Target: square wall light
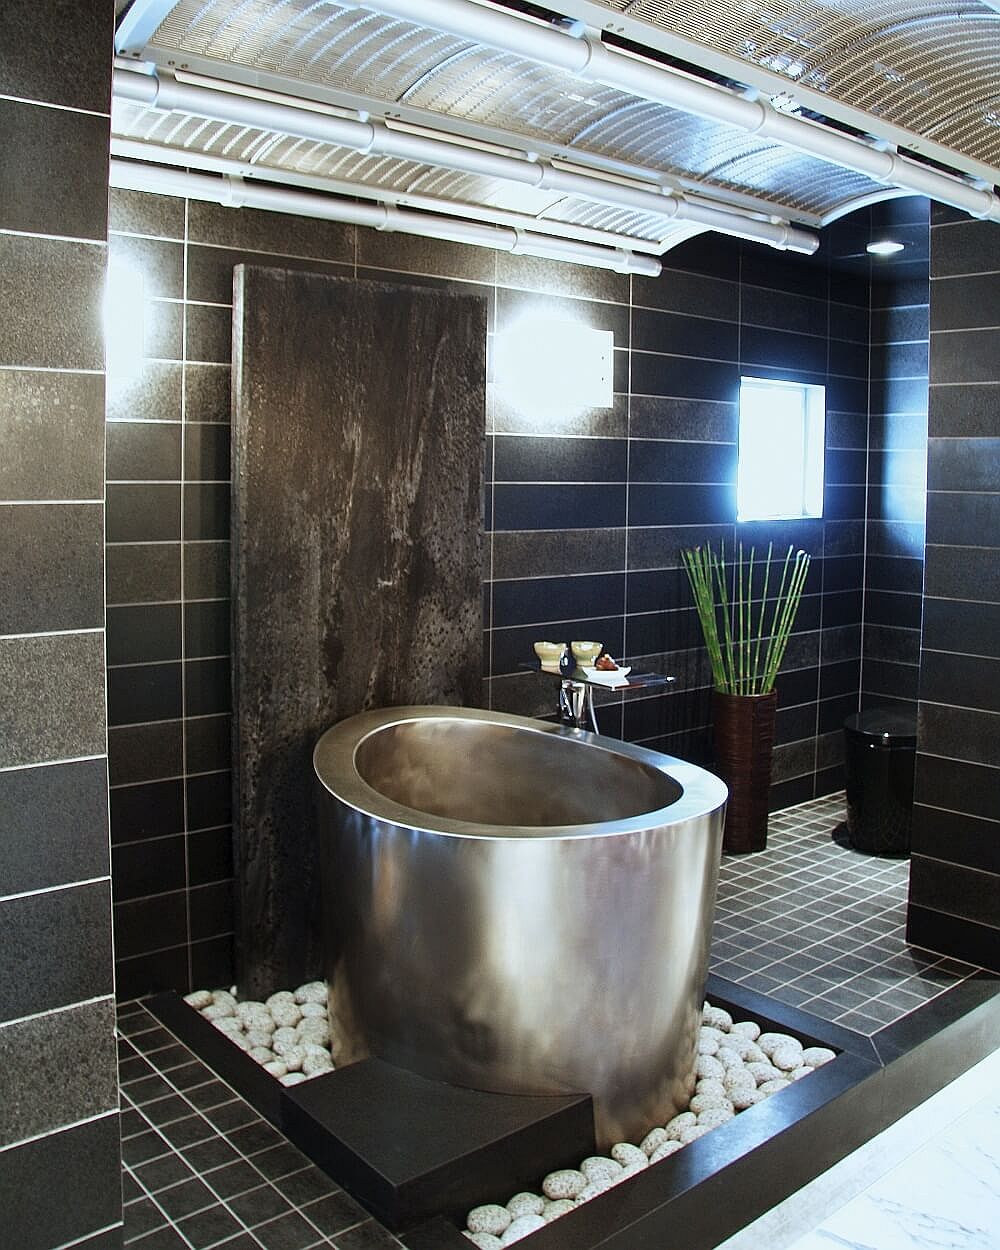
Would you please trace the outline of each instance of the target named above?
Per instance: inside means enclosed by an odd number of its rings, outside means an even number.
[[[583,408],[613,406],[613,333],[573,322],[526,317],[497,336],[495,346],[496,381],[509,401],[522,411],[543,415],[568,415]]]
[[[740,391],[738,469],[737,474],[737,521],[792,519],[822,516],[824,487],[825,390],[823,386],[749,377],[742,377]]]

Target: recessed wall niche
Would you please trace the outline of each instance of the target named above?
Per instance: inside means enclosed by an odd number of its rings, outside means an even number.
[[[477,704],[480,693],[482,475],[485,416],[486,302],[481,296],[239,265],[234,288],[232,577],[234,704],[233,760],[237,889],[237,976],[243,991],[256,998],[322,971],[311,752],[320,733],[336,721],[369,708],[413,704]]]

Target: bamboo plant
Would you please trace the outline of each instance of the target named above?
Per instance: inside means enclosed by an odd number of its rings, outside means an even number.
[[[751,547],[746,559],[741,541],[731,570],[726,567],[724,541],[717,555],[709,544],[681,551],[709,655],[715,690],[736,695],[758,695],[770,693],[786,650],[810,564],[810,554],[789,546],[782,563],[780,556],[773,562],[773,544],[768,545],[766,559],[756,561],[756,574],[760,589],[755,588],[755,548]]]

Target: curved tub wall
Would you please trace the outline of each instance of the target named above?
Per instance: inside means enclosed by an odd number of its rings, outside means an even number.
[[[404,708],[362,714],[327,731],[316,750],[332,1008],[346,1038],[346,1059],[372,1053],[428,1076],[476,1088],[523,1093],[590,1092],[594,1097],[599,1144],[628,1139],[669,1118],[690,1095],[721,843],[726,787],[700,768],[620,742],[523,718],[468,709]],[[525,823],[496,824],[504,811]],[[418,800],[431,814],[399,800]]]

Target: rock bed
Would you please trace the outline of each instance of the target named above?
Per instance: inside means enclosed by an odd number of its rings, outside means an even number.
[[[326,982],[316,981],[299,986],[295,991],[278,991],[263,1001],[238,1001],[233,990],[199,990],[185,996],[184,1000],[285,1086],[291,1086],[333,1070],[339,1046],[330,1028],[327,1001],[328,988]]]
[[[593,1156],[583,1160],[577,1169],[563,1169],[548,1174],[542,1181],[540,1193],[520,1192],[504,1204],[485,1204],[468,1212],[465,1236],[481,1250],[499,1250],[518,1241],[644,1169],[653,1165],[724,1123],[743,1110],[767,1098],[836,1057],[833,1051],[823,1047],[804,1047],[799,1040],[787,1034],[763,1032],[755,1021],[734,1021],[728,1012],[705,1002],[699,1039],[694,1092],[687,1108],[664,1125],[653,1127],[638,1145],[623,1142],[612,1146],[609,1157]]]

